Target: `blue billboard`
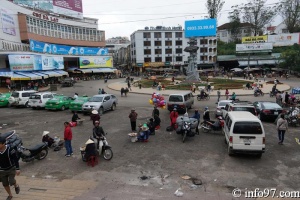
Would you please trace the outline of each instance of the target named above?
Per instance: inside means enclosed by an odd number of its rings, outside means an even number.
[[[99,55],[108,55],[108,50],[107,48],[89,47],[68,46],[67,45],[51,44],[42,42],[34,40],[30,40],[30,50],[36,52],[52,54],[69,55],[81,55],[85,56],[92,55],[94,56]]]
[[[216,19],[206,19],[204,20],[195,20],[185,21],[185,36],[186,38],[195,37],[215,36],[216,36]]]

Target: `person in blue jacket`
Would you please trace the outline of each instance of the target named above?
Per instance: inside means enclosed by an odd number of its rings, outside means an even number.
[[[198,127],[200,122],[200,114],[198,110],[199,109],[195,109],[194,115],[191,117],[197,119],[198,121],[198,123],[196,128],[196,132],[199,136],[199,131]]]

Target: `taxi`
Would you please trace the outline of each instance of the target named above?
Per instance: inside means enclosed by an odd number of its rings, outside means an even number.
[[[80,96],[82,97],[78,97],[77,99],[70,103],[70,110],[73,111],[82,111],[82,105],[87,102],[90,98],[91,97],[85,96]]]
[[[9,102],[8,99],[10,98],[11,94],[12,93],[0,93],[0,107],[4,107],[9,106]]]
[[[46,102],[45,109],[48,110],[62,110],[62,111],[69,108],[72,101],[73,103],[74,99],[74,98],[62,95],[55,95],[54,98],[50,99]]]

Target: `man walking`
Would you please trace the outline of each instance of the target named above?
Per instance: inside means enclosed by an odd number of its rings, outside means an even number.
[[[281,114],[279,120],[278,118],[277,124],[278,136],[279,140],[278,144],[282,145],[283,144],[285,132],[288,130],[288,123],[284,116],[284,114]]]
[[[131,124],[131,127],[132,131],[136,131],[136,123],[138,114],[135,112],[135,109],[132,109],[130,114],[129,115],[130,120]]]
[[[9,196],[5,199],[8,200],[12,200],[13,197],[10,188],[12,185],[16,188],[15,189],[16,194],[19,194],[20,190],[20,188],[15,179],[15,175],[19,175],[20,173],[18,158],[15,149],[10,148],[10,146],[6,145],[6,139],[1,137],[0,138],[0,180],[2,184]]]
[[[218,99],[217,102],[221,101],[220,100],[221,95],[220,88],[217,90],[217,95]]]
[[[73,153],[73,152],[71,144],[72,136],[72,132],[71,128],[69,124],[69,122],[64,122],[65,129],[64,132],[64,138],[66,151],[66,155],[64,156],[69,157],[74,154]]]

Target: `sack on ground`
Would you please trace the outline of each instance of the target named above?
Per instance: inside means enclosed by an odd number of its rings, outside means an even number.
[[[173,131],[173,127],[172,126],[168,126],[166,129],[166,131]]]

